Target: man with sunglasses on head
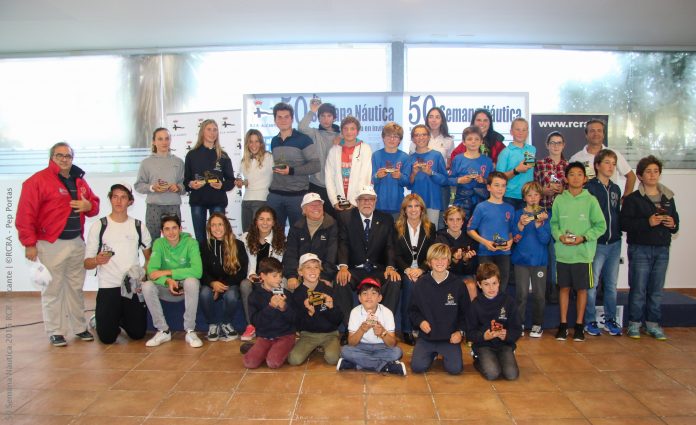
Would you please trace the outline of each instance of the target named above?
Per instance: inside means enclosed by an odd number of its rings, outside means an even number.
[[[95,216],[99,211],[99,200],[84,179],[84,171],[73,164],[74,151],[66,142],[60,142],[51,147],[48,167],[36,173],[24,182],[18,205],[16,225],[20,241],[25,248],[25,257],[31,261],[40,260],[52,276],[52,280],[42,292],[42,310],[45,329],[53,346],[67,346],[64,331],[69,329],[82,341],[93,341],[93,335],[88,331],[84,313],[83,286],[86,272],[83,266],[85,247],[83,236],[85,217]]]

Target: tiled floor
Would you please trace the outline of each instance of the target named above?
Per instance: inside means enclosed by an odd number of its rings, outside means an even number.
[[[667,328],[669,340],[661,343],[646,337],[636,342],[626,337],[589,337],[585,343],[556,342],[548,330],[539,341],[523,337],[516,351],[522,375],[516,382],[486,382],[473,370],[469,354],[465,354],[465,374],[453,377],[444,373],[439,362],[431,373],[398,377],[356,372],[337,373],[317,355],[302,367],[285,367],[273,372],[265,368],[253,371],[243,368],[237,342],[206,343],[200,350],[188,347],[179,332],[172,342],[153,349],[121,338],[112,346],[70,340],[67,348],[51,348],[40,324],[6,329],[0,343],[2,375],[0,394],[5,423],[26,424],[145,424],[149,425],[246,424],[441,424],[696,424],[696,328]],[[41,320],[39,298],[30,297],[2,297],[3,317],[16,325]],[[94,308],[94,295],[88,296],[88,308]],[[412,347],[403,346],[407,363]]]

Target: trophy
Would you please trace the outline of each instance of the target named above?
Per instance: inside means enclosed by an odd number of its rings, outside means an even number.
[[[585,167],[587,177],[590,178],[595,176],[595,172],[594,165],[592,164],[588,161],[584,161],[583,164]]]
[[[210,171],[207,171],[207,169],[204,173],[204,180],[208,183],[219,183],[220,181],[218,177],[215,174]]]
[[[369,313],[369,314],[366,321],[370,326],[373,326],[377,324],[378,323],[377,316],[373,313]]]
[[[394,165],[391,161],[387,160],[385,163],[385,167],[384,168],[387,173],[392,173],[396,171],[397,171]]]
[[[565,236],[565,240],[569,242],[575,242],[577,238],[577,236],[569,230],[566,230],[564,234]]]
[[[532,211],[526,211],[525,214],[531,217],[535,220],[539,220],[539,215],[545,212],[545,208],[544,208],[539,205],[535,205],[531,207]]]
[[[283,295],[284,293],[283,288],[280,286],[272,288],[272,294],[275,295]]]
[[[536,161],[535,157],[531,152],[527,151],[525,151],[524,154],[524,159],[523,161],[525,165],[535,165]]]
[[[655,204],[656,209],[655,211],[655,215],[669,215],[669,213],[668,208],[667,210],[668,205],[666,205],[662,202],[660,202]]]
[[[104,244],[102,245],[101,254],[110,257],[116,254],[113,249],[113,248],[106,244]]]
[[[207,184],[206,183],[206,179],[202,176],[198,174],[195,174],[194,179],[194,180],[199,182],[203,185]]]
[[[422,157],[418,157],[415,162],[414,165],[415,168],[419,168],[422,170],[425,166],[426,168],[427,164]]]
[[[315,307],[323,305],[325,302],[325,294],[321,292],[310,290],[308,290],[307,293],[308,299],[308,303],[313,306]]]
[[[504,329],[504,325],[503,324],[498,322],[494,319],[492,319],[491,322],[491,328],[490,328],[492,332],[498,331]]]
[[[555,173],[553,173],[549,175],[549,182],[552,184],[560,184],[562,183],[561,179],[559,179]]]
[[[480,153],[485,156],[490,156],[490,151],[488,147],[483,144],[480,147]]]
[[[351,205],[349,201],[346,198],[339,194],[338,196],[337,194],[337,199],[339,208],[343,209],[347,209],[351,207]]]
[[[502,247],[507,245],[507,240],[503,239],[500,234],[496,233],[495,233],[493,237],[493,246],[496,247]]]
[[[158,179],[157,184],[160,188],[167,188],[169,185],[170,184],[166,181],[162,179]]]
[[[311,100],[310,101],[310,105],[321,105],[322,101],[320,97],[319,97],[315,94],[313,94],[313,96]]]
[[[243,178],[242,174],[238,172],[238,173],[235,174],[235,179],[239,181],[240,181],[243,186],[248,186],[248,180]]]
[[[479,171],[472,167],[467,168],[468,176],[472,178],[472,180],[477,178],[479,175]]]
[[[285,161],[284,155],[280,154],[278,160],[273,166],[273,170],[278,170],[285,169],[289,166],[288,165]]]

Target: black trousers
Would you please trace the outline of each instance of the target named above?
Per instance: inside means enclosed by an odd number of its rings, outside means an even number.
[[[350,314],[354,304],[353,295],[359,283],[367,277],[373,277],[381,283],[381,289],[382,299],[381,304],[390,309],[395,316],[396,316],[401,290],[401,281],[384,280],[384,276],[385,268],[379,267],[369,272],[363,269],[353,268],[349,269],[351,276],[351,280],[345,286],[335,283],[334,292],[336,303],[340,308],[344,318],[344,325],[348,325]]]
[[[120,333],[120,328],[123,328],[131,339],[136,340],[142,339],[145,335],[147,323],[147,309],[145,303],[141,303],[135,293],[131,300],[121,296],[121,288],[99,288],[96,300],[96,328],[98,336],[101,342],[105,344],[113,344]]]

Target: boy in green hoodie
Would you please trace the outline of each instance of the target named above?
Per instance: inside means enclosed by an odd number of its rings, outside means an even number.
[[[200,285],[199,279],[202,275],[202,265],[198,242],[187,233],[181,233],[181,221],[177,215],[163,217],[161,223],[162,237],[155,241],[147,268],[149,280],[143,283],[142,292],[154,324],[158,331],[151,339],[146,342],[146,346],[153,347],[171,340],[171,333],[163,313],[160,299],[171,302],[185,301],[184,326],[186,333],[185,340],[192,347],[197,348],[202,346],[202,342],[195,333],[195,327]]]
[[[567,325],[567,314],[571,287],[577,291],[576,307],[577,313],[573,339],[579,342],[584,341],[583,317],[587,300],[587,290],[593,286],[592,263],[595,255],[597,239],[606,232],[606,223],[602,211],[596,198],[583,188],[587,178],[584,165],[579,162],[572,162],[564,169],[569,188],[556,198],[552,207],[551,230],[554,240],[557,265],[557,280],[559,287],[560,324],[556,336],[556,340],[566,340],[568,336]]]

